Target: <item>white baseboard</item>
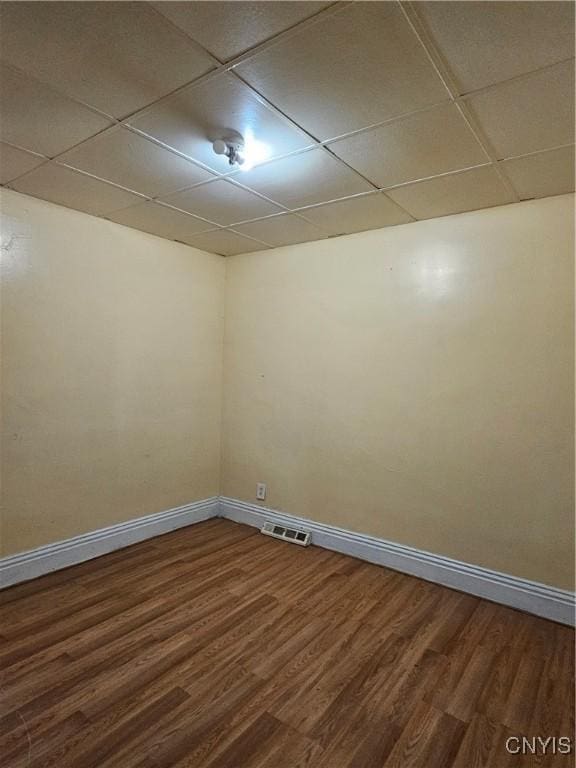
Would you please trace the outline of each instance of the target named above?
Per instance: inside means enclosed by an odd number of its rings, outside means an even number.
[[[312,544],[380,565],[571,626],[575,624],[575,593],[516,577],[356,532],[290,515],[250,503],[224,497],[213,497],[173,509],[132,520],[12,556],[0,559],[0,588],[4,588],[108,553],[177,529],[218,516],[260,528],[266,520],[312,531]]]
[[[283,525],[311,530],[313,544],[352,556],[464,592],[571,626],[575,624],[575,597],[574,593],[516,577],[377,538],[286,514],[253,504],[220,496],[220,515],[232,520],[260,528],[266,520]]]
[[[0,587],[3,588],[56,571],[183,527],[217,516],[219,512],[219,497],[212,497],[162,512],[134,519],[18,554],[0,559]]]

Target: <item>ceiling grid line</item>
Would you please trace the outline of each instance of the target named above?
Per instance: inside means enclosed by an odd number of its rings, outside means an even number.
[[[112,121],[114,124],[57,154],[45,159],[54,160],[87,142],[122,127],[142,136],[171,152],[206,170],[211,170],[208,166],[135,127],[127,124],[126,121],[145,113],[176,94],[201,84],[207,79],[226,70],[214,69],[166,94],[130,115],[120,119],[93,106],[77,99],[47,83],[29,75],[13,65],[5,65],[41,83],[46,87]],[[277,113],[293,124],[302,132],[310,136],[311,142],[310,146],[283,154],[266,161],[263,165],[269,163],[308,151],[315,148],[376,129],[408,118],[414,115],[431,111],[443,106],[444,102],[439,102],[389,118],[379,122],[323,140],[319,140],[311,136],[308,131],[279,109]],[[472,98],[481,93],[492,91],[512,81],[523,79],[573,60],[569,58],[522,74],[461,95],[453,88],[447,86],[447,92],[454,103]],[[269,46],[262,44],[227,63],[219,62],[222,67],[234,66],[255,55]],[[313,19],[317,23],[329,9],[339,6],[339,12],[353,3],[336,3],[319,12]],[[247,82],[234,73],[257,97],[271,109],[277,108],[267,100]],[[312,19],[305,19],[290,28],[291,34],[296,34]],[[216,58],[208,50],[203,48],[194,38],[184,33],[186,37],[212,57]],[[281,41],[284,36],[282,32],[267,42],[274,44]],[[180,29],[158,11],[156,11],[161,18],[175,28]],[[217,177],[222,178],[239,174],[239,169]],[[215,178],[190,185],[191,187],[213,182]],[[402,7],[408,4],[405,0],[395,0]],[[23,150],[35,154],[41,154],[24,147],[18,147]],[[427,45],[420,41],[428,53]],[[513,155],[512,157],[520,157],[525,155]]]
[[[470,205],[485,207],[547,194],[559,194],[574,186],[568,167],[574,146],[568,139],[565,126],[546,133],[543,137],[522,134],[520,142],[504,141],[485,116],[476,102],[479,97],[495,99],[500,108],[523,109],[515,105],[516,92],[507,90],[513,86],[544,89],[552,76],[564,85],[567,81],[567,67],[575,58],[565,56],[574,49],[564,43],[550,53],[538,48],[537,55],[521,57],[520,65],[505,60],[503,70],[493,69],[502,62],[487,61],[487,70],[478,76],[458,58],[458,47],[454,58],[454,35],[468,12],[458,4],[424,2],[418,5],[411,0],[386,3],[384,14],[379,14],[380,3],[332,3],[294,22],[294,11],[291,18],[279,12],[285,28],[266,22],[257,32],[261,39],[252,36],[250,46],[238,54],[213,46],[214,30],[192,21],[212,13],[203,9],[196,14],[195,3],[187,3],[191,14],[180,27],[181,11],[176,11],[176,22],[167,11],[178,3],[166,3],[163,11],[152,4],[142,4],[145,22],[151,29],[150,15],[157,19],[159,25],[174,32],[193,49],[192,64],[204,67],[203,72],[132,111],[119,114],[117,98],[115,115],[101,109],[103,102],[98,91],[99,107],[86,100],[85,94],[93,92],[77,88],[73,79],[68,83],[58,71],[56,80],[33,63],[30,72],[8,61],[8,68],[33,84],[33,93],[47,94],[45,102],[50,104],[50,93],[109,122],[104,127],[52,154],[37,151],[40,146],[56,148],[57,142],[28,142],[25,134],[10,134],[2,144],[18,172],[8,176],[4,186],[41,196],[52,193],[47,181],[55,174],[73,174],[61,177],[60,186],[68,179],[77,186],[75,179],[89,179],[93,188],[86,190],[86,206],[93,197],[104,196],[94,213],[107,218],[142,208],[140,219],[146,219],[146,209],[170,222],[170,213],[182,218],[172,220],[183,229],[190,223],[190,240],[197,234],[233,234],[268,247],[275,247],[276,233],[282,231],[284,238],[331,236],[372,226],[387,226],[463,210],[471,210]],[[350,83],[361,74],[361,61],[367,61],[365,31],[369,36],[372,20],[378,29],[395,29],[408,53],[400,51],[398,61],[405,55],[423,57],[439,84],[436,91],[424,67],[417,76],[430,85],[428,105],[412,95],[395,104],[396,112],[386,116],[386,109],[364,109],[362,102],[356,120],[342,120],[338,114],[331,130],[319,130],[313,104],[307,114],[296,101],[287,102],[282,91],[282,57],[287,56],[286,69],[295,56],[296,70],[299,54],[321,36],[326,41],[310,71],[313,81],[317,65],[326,67],[331,48],[341,45],[343,61],[350,55],[353,68]],[[150,129],[150,120],[139,123],[140,118],[160,114],[163,105],[166,114],[185,125],[186,103],[195,104],[214,88],[223,94],[222,83],[237,83],[230,92],[239,100],[229,113],[241,115],[250,109],[273,130],[282,125],[270,157],[257,164],[255,173],[220,167],[209,151],[210,143],[177,142],[177,134],[166,134]],[[437,159],[420,163],[421,147],[414,144],[411,160],[386,155],[398,150],[407,153],[420,130],[429,154],[438,142],[444,141]],[[543,25],[554,32],[560,22],[554,19],[548,24],[548,7],[560,19],[565,10],[553,10],[561,4],[555,3],[536,13],[538,33]],[[134,154],[127,160],[137,165],[117,168],[105,156],[107,148],[121,152],[123,145]],[[440,188],[451,190],[452,200],[435,207],[427,203],[423,208],[417,196],[429,193],[431,202]],[[327,91],[319,90],[318,110],[330,104],[333,85],[327,80]],[[512,26],[515,10],[503,10],[494,3],[496,16]],[[263,84],[252,74],[266,72],[270,60],[278,70]],[[209,121],[222,105],[208,99],[204,108]],[[233,118],[227,127],[223,111],[216,123],[223,129],[243,126]],[[224,250],[238,253],[243,243],[222,240]],[[287,4],[278,3],[269,5],[264,13],[269,19],[275,17],[276,10]],[[388,81],[374,78],[376,93],[385,94]],[[400,74],[400,82],[409,82],[413,58]],[[221,190],[229,200],[221,213],[216,208]],[[78,207],[68,191],[60,204]],[[267,139],[268,135],[261,124],[256,122],[258,138]],[[378,167],[371,162],[371,153],[382,153],[382,158]],[[445,116],[452,127],[443,138],[442,122]],[[120,18],[135,18],[137,4],[130,4],[133,8]],[[317,186],[309,189],[305,181],[306,172]],[[449,139],[459,135],[461,143],[460,151]],[[158,159],[168,161],[166,168],[159,172]],[[321,35],[311,35],[311,29],[324,26]],[[538,169],[546,171],[548,175],[535,181]],[[195,94],[193,102],[178,102],[178,97],[186,98]],[[464,35],[475,35],[473,26],[464,28]],[[233,41],[237,52],[247,40]],[[466,197],[462,204],[455,202],[459,193]],[[198,113],[191,111],[191,130]],[[237,4],[236,8],[257,5],[247,2]],[[469,193],[475,184],[479,184],[479,192]],[[446,28],[437,24],[447,22],[455,26]],[[100,5],[88,1],[83,8]],[[503,188],[499,197],[496,191],[497,183]],[[121,138],[124,131],[135,139]],[[50,6],[48,2],[40,2],[37,7]],[[197,231],[202,224],[211,228]],[[170,39],[169,33],[161,32],[165,39]],[[148,226],[137,221],[132,226]],[[466,143],[479,149],[466,149]],[[304,94],[302,104],[311,97]],[[534,1],[533,8],[544,5]],[[438,133],[427,131],[431,125]],[[41,133],[28,132],[32,138]],[[169,86],[169,77],[161,83]],[[310,83],[302,81],[310,92]],[[166,112],[166,104],[175,105]],[[335,77],[330,70],[325,77]],[[239,70],[249,63],[251,68]],[[363,46],[354,49],[360,40]],[[350,220],[347,226],[340,219]],[[217,9],[218,1],[210,5]],[[498,23],[489,19],[488,25]],[[145,155],[147,145],[151,154]],[[201,195],[202,205],[196,203]]]
[[[336,2],[316,14],[297,23],[288,30],[282,31],[270,39],[227,62],[221,62],[194,38],[183,31],[166,17],[152,5],[148,5],[160,18],[162,22],[174,29],[215,61],[216,67],[171,91],[121,119],[73,96],[36,76],[32,76],[12,64],[1,63],[17,72],[41,84],[45,87],[110,121],[111,125],[49,158],[51,160],[57,159],[61,155],[84,144],[97,136],[110,131],[119,126],[132,128],[125,122],[146,113],[160,104],[181,92],[204,83],[224,72],[230,71],[239,64],[287,38],[299,32],[301,28],[317,23],[327,17],[343,10],[352,3],[348,2]],[[183,155],[187,159],[194,160]]]
[[[490,161],[494,169],[507,189],[513,196],[516,202],[520,202],[520,197],[512,184],[499,165],[497,157],[490,143],[471,113],[466,103],[458,99],[459,93],[454,76],[448,64],[436,45],[431,39],[419,15],[413,0],[397,0],[404,16],[410,25],[444,84],[452,100]]]
[[[288,120],[302,132],[310,136],[311,145],[278,155],[259,164],[265,165],[310,151],[317,148],[397,123],[416,115],[434,111],[444,106],[446,102],[438,102],[433,104],[398,115],[376,123],[322,140],[314,139],[304,128],[280,111],[277,112]],[[125,122],[137,115],[143,114],[166,98],[173,96],[175,92],[174,91],[149,105],[145,109],[119,121],[82,141],[51,157],[46,157],[47,160],[57,161],[59,157],[94,139],[119,128],[123,128],[141,136],[163,148],[167,151],[180,157],[205,170],[214,172],[210,167],[205,165],[198,160],[161,141],[152,135]],[[570,58],[529,72],[462,95],[450,95],[450,101],[455,104],[471,99],[479,94],[496,90],[509,82],[523,79],[574,60]],[[229,178],[241,174],[240,168],[218,175],[213,178],[180,188],[174,191],[180,191],[210,183],[220,178]],[[510,155],[502,159],[522,157],[556,148],[554,147],[518,155]],[[270,108],[275,106],[266,101],[251,85],[242,82]],[[184,91],[206,78],[202,75],[198,80],[181,87],[176,92]],[[34,154],[41,154],[24,147],[18,147],[24,151]],[[559,146],[571,146],[569,143]],[[110,116],[111,121],[116,119]]]
[[[309,151],[313,148],[318,148],[329,153],[331,157],[373,187],[374,191],[378,191],[378,186],[335,154],[322,142],[291,117],[280,109],[243,78],[239,73],[234,70],[238,65],[256,56],[261,52],[269,49],[270,45],[275,45],[294,35],[299,33],[305,28],[322,21],[338,12],[345,10],[351,3],[336,3],[320,11],[315,15],[296,24],[247,52],[236,57],[229,62],[220,61],[211,51],[205,50],[218,61],[220,66],[228,68],[228,72],[237,79],[253,93],[272,112],[311,139],[311,149],[302,149],[300,153]],[[243,188],[254,193],[259,194],[245,185],[238,184]],[[236,179],[227,177],[228,182],[234,183]],[[269,162],[283,159],[280,157],[276,157]],[[274,201],[265,197],[270,203]],[[210,183],[211,180],[204,183]]]
[[[468,91],[458,95],[455,101],[468,101],[478,96],[497,88],[503,87],[513,83],[520,82],[524,80],[528,80],[533,76],[564,65],[575,61],[574,56],[572,56],[528,71],[486,86]]]
[[[327,7],[311,17],[306,18],[289,29],[281,32],[264,42],[250,49],[226,62],[220,61],[194,38],[186,33],[187,38],[204,50],[207,54],[217,62],[217,66],[213,69],[161,97],[122,119],[126,121],[144,115],[152,109],[183,91],[200,86],[224,73],[231,72],[234,68],[287,39],[297,34],[303,29],[320,22],[331,16],[344,10],[355,0],[351,2],[337,2]],[[176,26],[170,21],[156,8],[152,7],[165,23],[169,22],[171,26]]]

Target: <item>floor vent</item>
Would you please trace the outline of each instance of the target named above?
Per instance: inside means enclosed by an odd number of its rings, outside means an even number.
[[[311,534],[309,532],[283,526],[270,522],[266,522],[262,528],[260,533],[303,546],[308,546],[310,543]]]

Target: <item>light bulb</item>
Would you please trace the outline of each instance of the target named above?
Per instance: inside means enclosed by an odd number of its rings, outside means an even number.
[[[244,147],[242,153],[244,159],[244,163],[241,167],[241,171],[249,171],[255,166],[267,160],[271,154],[271,150],[268,145],[255,139],[252,129],[247,129],[244,136]]]

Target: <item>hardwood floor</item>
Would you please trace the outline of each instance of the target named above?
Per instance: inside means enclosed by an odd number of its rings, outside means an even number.
[[[0,650],[3,713],[0,722],[0,764],[5,768],[161,768],[473,768],[574,767],[574,755],[520,756],[505,752],[508,736],[571,736],[574,731],[574,632],[568,628],[319,548],[304,549],[261,536],[256,530],[223,520],[211,520],[0,592],[2,616]]]

